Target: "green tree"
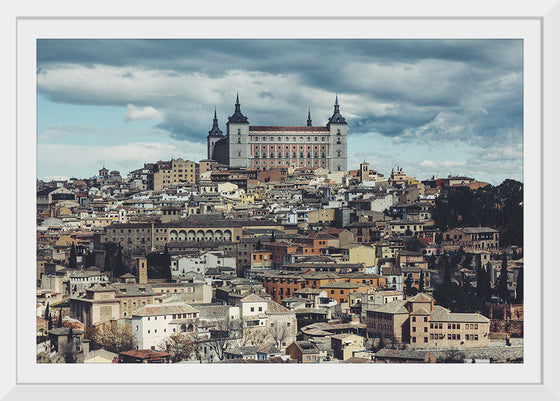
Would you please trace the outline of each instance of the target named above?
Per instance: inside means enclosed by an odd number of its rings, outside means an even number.
[[[405,281],[405,294],[407,295],[411,295],[412,281],[412,276],[410,275],[408,275]]]
[[[167,281],[171,281],[172,277],[171,268],[171,257],[168,250],[167,243],[164,248],[163,259],[163,267],[162,265],[164,277]]]
[[[423,293],[424,291],[424,273],[423,270],[420,274],[419,282],[419,286],[418,291],[419,293]]]
[[[444,284],[452,282],[451,281],[451,262],[446,258],[444,258],[442,262],[443,264],[443,268],[444,272],[443,277],[443,282]]]
[[[477,294],[480,300],[484,302],[489,301],[491,296],[491,288],[489,270],[489,266],[479,266],[477,269]]]
[[[507,278],[508,274],[507,267],[507,255],[504,253],[502,257],[502,263],[501,268],[500,275],[498,279],[498,285],[497,287],[498,295],[503,301],[508,302],[510,301],[510,296],[509,291],[507,285]]]
[[[523,303],[523,286],[524,282],[523,275],[523,271],[522,267],[519,271],[516,284],[517,284],[516,289],[516,302],[519,303]]]
[[[113,278],[117,278],[124,274],[124,263],[122,253],[122,247],[120,243],[119,242],[116,253],[116,257],[113,269]]]
[[[57,327],[58,328],[62,328],[63,326],[63,319],[62,308],[59,308],[58,320]]]
[[[72,243],[71,246],[69,260],[69,268],[74,269],[78,268],[77,267],[77,261],[76,248],[74,243]]]
[[[105,252],[104,265],[103,267],[104,271],[112,271],[111,260],[110,253],[106,250]]]

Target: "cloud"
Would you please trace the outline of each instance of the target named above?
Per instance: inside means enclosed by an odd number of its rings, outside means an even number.
[[[63,126],[50,126],[46,127],[46,130],[38,133],[38,141],[41,142],[51,141],[63,138],[77,134],[90,133],[95,132],[95,128],[91,126],[79,125],[65,125]]]
[[[132,104],[128,104],[127,109],[123,117],[125,122],[135,121],[140,120],[158,120],[160,121],[164,119],[164,115],[151,106],[146,106],[141,110],[136,107]]]
[[[334,95],[338,93],[341,112],[349,124],[349,141],[366,141],[366,134],[374,133],[389,139],[393,147],[429,145],[435,149],[444,143],[463,143],[465,149],[478,153],[457,155],[462,161],[472,157],[472,166],[480,166],[481,171],[497,168],[498,160],[509,160],[522,171],[517,158],[522,156],[523,126],[523,45],[522,40],[203,40],[39,40],[37,48],[37,91],[53,102],[83,105],[128,106],[124,117],[126,122],[141,119],[158,121],[157,128],[167,131],[172,139],[202,145],[212,124],[213,112],[216,105],[220,127],[225,133],[227,117],[234,112],[235,95],[239,92],[242,111],[253,125],[305,125],[309,108],[314,125],[325,125],[333,111]],[[432,161],[436,168],[451,169],[431,156],[425,156],[417,160],[388,154],[383,159],[388,164],[396,161],[415,163],[419,171],[433,170],[429,165],[420,166],[422,159]],[[45,133],[43,137],[55,139],[57,132]],[[492,152],[504,147],[511,152]]]
[[[169,160],[173,157],[197,161],[206,157],[206,147],[202,144],[183,141],[177,141],[172,143],[158,143],[154,142],[130,143],[114,146],[57,145],[53,144],[39,144],[37,148],[38,170],[38,178],[57,175],[62,176],[89,168],[88,172],[83,174],[83,178],[96,175],[98,170],[104,165],[111,170],[119,170],[123,176],[134,170],[143,167],[144,163],[155,162],[162,160]],[[51,173],[44,174],[45,170]]]

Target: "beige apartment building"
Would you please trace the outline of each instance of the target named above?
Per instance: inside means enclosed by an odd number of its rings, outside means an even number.
[[[374,305],[368,308],[366,314],[366,322],[368,333],[373,337],[391,338],[398,342],[408,343],[416,347],[425,348],[439,348],[443,349],[452,348],[486,347],[489,343],[490,320],[481,314],[473,313],[453,313],[449,310],[438,305],[434,305],[434,300],[431,296],[421,293],[407,300],[390,302],[383,305]]]
[[[185,184],[190,183],[195,184],[198,180],[197,165],[194,161],[180,159],[172,159],[168,165],[162,165],[158,171],[154,173],[153,177],[154,183],[154,190],[157,191],[174,184]]]

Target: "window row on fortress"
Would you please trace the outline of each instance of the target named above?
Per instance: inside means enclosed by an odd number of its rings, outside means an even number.
[[[318,142],[319,140],[323,142],[329,140],[329,136],[320,136],[322,137],[314,136],[315,137],[307,136],[309,137],[304,136],[296,136],[290,137],[288,136],[284,137],[284,141],[289,142],[289,141],[296,142],[298,137],[300,142]],[[270,137],[265,136],[259,137],[261,136],[251,136],[250,134],[251,141],[255,141],[255,142],[259,141],[266,142],[266,141],[273,142],[283,142],[282,136],[268,136]],[[341,135],[339,130],[337,136]]]

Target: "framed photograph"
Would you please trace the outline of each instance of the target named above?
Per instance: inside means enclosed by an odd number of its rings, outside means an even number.
[[[4,302],[7,309],[4,368],[0,396],[11,399],[75,397],[101,399],[202,396],[244,398],[311,396],[334,398],[354,396],[434,399],[483,397],[556,399],[560,397],[554,368],[556,323],[553,296],[558,277],[552,262],[554,216],[549,199],[558,124],[558,39],[560,35],[560,5],[553,1],[522,6],[501,2],[466,4],[451,8],[448,3],[404,1],[384,6],[332,3],[267,5],[254,3],[236,7],[226,2],[190,6],[124,3],[132,9],[101,2],[82,10],[78,4],[46,10],[41,2],[24,2],[30,7],[16,6],[5,15],[9,53],[5,104],[11,110],[10,140],[4,151],[14,173],[10,178],[10,248]],[[329,118],[327,126],[356,118],[348,137],[348,150],[328,158],[317,153],[318,169],[323,158],[332,171],[353,169],[367,162],[387,175],[393,167],[410,166],[411,174],[425,180],[433,172],[462,171],[494,186],[509,178],[523,182],[523,341],[519,363],[414,364],[410,363],[244,364],[190,363],[164,364],[78,364],[37,362],[37,182],[62,176],[86,177],[117,166],[125,175],[139,163],[191,156],[195,160],[218,157],[211,139],[213,127],[226,127],[251,117],[280,126],[307,119],[307,128]],[[267,160],[263,145],[261,163],[283,162],[281,151]],[[246,156],[240,149],[228,154],[229,162]],[[260,160],[252,153],[251,168]],[[371,118],[379,131],[371,133]],[[313,161],[311,138],[308,158]],[[260,151],[255,141],[251,152]]]

